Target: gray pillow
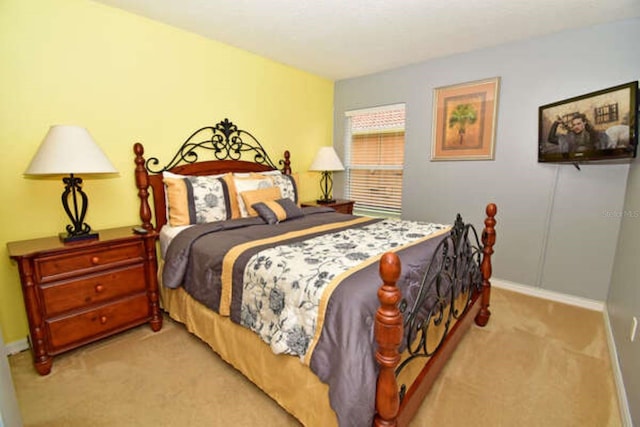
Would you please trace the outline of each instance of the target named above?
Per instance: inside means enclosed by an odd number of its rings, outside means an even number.
[[[269,224],[274,224],[291,219],[300,217],[304,215],[302,209],[297,206],[290,198],[282,198],[280,199],[256,203],[251,206],[265,222]]]

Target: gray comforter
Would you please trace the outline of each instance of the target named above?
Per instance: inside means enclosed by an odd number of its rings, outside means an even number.
[[[377,291],[381,283],[378,271],[378,262],[374,263],[347,276],[332,292],[327,304],[322,329],[308,360],[310,368],[321,380],[329,385],[330,402],[337,415],[340,426],[368,426],[372,424],[378,366],[375,360],[375,343],[373,329],[375,314],[378,307]],[[251,218],[198,225],[185,230],[175,237],[167,251],[163,273],[163,285],[174,288],[181,286],[197,300],[216,312],[220,312],[222,260],[229,250],[237,245],[253,239],[261,239],[325,224],[341,222],[355,217],[337,213],[326,208],[305,208],[303,217],[268,226],[259,218]],[[402,274],[398,285],[405,296],[413,296],[433,252],[445,233],[397,251],[402,261]],[[261,250],[274,245],[268,244],[244,251],[238,258],[233,269],[233,289],[230,316],[235,323],[243,324],[243,280],[245,265]],[[307,241],[312,235],[287,240],[288,244]],[[373,218],[356,226],[366,227],[379,221]],[[341,247],[351,247],[341,242]]]

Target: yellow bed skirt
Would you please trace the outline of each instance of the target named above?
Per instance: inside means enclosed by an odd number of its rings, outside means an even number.
[[[285,354],[277,355],[253,332],[232,322],[230,318],[221,316],[206,307],[191,297],[183,288],[170,289],[160,285],[162,308],[168,312],[171,318],[185,325],[189,331],[204,341],[224,360],[236,368],[305,426],[329,427],[338,425],[336,415],[329,405],[328,385],[321,382],[299,358]]]

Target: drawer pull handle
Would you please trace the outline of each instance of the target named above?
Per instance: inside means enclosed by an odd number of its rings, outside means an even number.
[[[99,264],[100,260],[98,256],[95,256],[91,258],[91,262],[94,266],[95,265]]]
[[[96,293],[100,293],[104,291],[104,286],[100,284],[99,284],[95,286],[95,289]]]
[[[104,325],[107,321],[107,317],[105,316],[100,316],[99,321],[100,319],[100,323]]]

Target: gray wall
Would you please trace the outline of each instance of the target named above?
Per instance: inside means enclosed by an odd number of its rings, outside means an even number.
[[[637,42],[640,38],[640,19],[632,19],[519,42],[431,61],[378,74],[336,82],[335,95],[335,126],[334,143],[339,153],[343,151],[344,111],[403,102],[407,109],[405,169],[403,206],[405,218],[450,222],[458,211],[468,220],[480,225],[484,217],[479,208],[491,201],[498,204],[498,231],[493,277],[522,284],[606,302],[633,422],[640,426],[640,337],[632,344],[629,339],[631,316],[640,316],[640,288],[637,257],[640,249],[640,158],[631,164],[583,165],[581,172],[569,165],[538,164],[537,159],[538,106],[640,79],[640,57],[637,53]],[[501,76],[495,161],[430,162],[433,88],[481,79]],[[337,173],[335,194],[340,196],[341,178]]]
[[[521,284],[602,301],[607,297],[621,219],[613,213],[622,211],[629,165],[583,165],[580,172],[571,165],[537,164],[538,106],[635,80],[640,77],[640,57],[637,53],[637,42],[640,38],[640,19],[632,19],[499,46],[417,64],[377,74],[337,82],[335,90],[335,110],[334,143],[339,154],[343,152],[344,112],[349,110],[405,102],[407,114],[403,217],[410,219],[422,219],[450,223],[459,211],[466,220],[482,225],[485,203],[494,202],[498,205],[498,231],[493,277]],[[501,76],[495,155],[494,161],[430,162],[433,88],[487,78]],[[335,194],[341,195],[341,174],[336,174]]]
[[[636,332],[636,340],[631,343],[630,338],[631,319],[634,315],[640,318],[640,269],[638,265],[638,256],[640,252],[640,189],[640,159],[636,159],[630,169],[624,208],[622,212],[622,225],[616,253],[609,295],[607,303],[607,309],[613,333],[632,418],[633,425],[640,426],[640,333]]]

